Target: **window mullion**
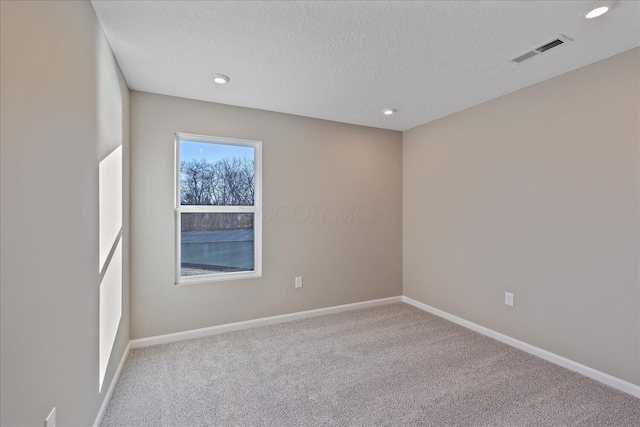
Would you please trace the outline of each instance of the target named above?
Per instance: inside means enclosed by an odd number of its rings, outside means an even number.
[[[178,207],[178,211],[185,213],[206,213],[208,212],[213,213],[220,212],[218,213],[252,212],[256,212],[257,208],[254,206],[209,206],[211,205],[203,206],[183,206]]]

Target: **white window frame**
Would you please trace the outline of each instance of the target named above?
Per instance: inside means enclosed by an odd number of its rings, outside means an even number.
[[[176,133],[174,141],[175,175],[174,195],[175,211],[175,283],[180,284],[227,281],[232,280],[262,277],[262,161],[261,150],[262,142],[258,141],[180,133]],[[254,206],[196,206],[192,205],[184,206],[180,205],[180,141],[198,142],[216,144],[243,146],[254,148],[255,181]],[[254,271],[214,273],[205,275],[181,277],[181,217],[182,213],[254,213]]]

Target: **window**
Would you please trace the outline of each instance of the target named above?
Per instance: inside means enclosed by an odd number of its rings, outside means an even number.
[[[261,276],[261,142],[178,133],[175,138],[176,176],[175,218],[176,224],[176,283],[184,283],[227,280]]]

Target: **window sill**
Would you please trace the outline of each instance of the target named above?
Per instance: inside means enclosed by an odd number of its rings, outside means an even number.
[[[260,271],[252,271],[250,272],[242,272],[220,273],[208,275],[184,277],[179,277],[174,285],[183,285],[207,283],[246,279],[258,278],[263,276]]]

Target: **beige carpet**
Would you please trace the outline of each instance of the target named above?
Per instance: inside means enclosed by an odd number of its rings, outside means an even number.
[[[399,303],[218,335],[206,338],[131,350],[103,420],[103,426],[340,426],[489,425],[520,426],[529,425],[640,426],[640,400],[577,374],[405,304]]]

